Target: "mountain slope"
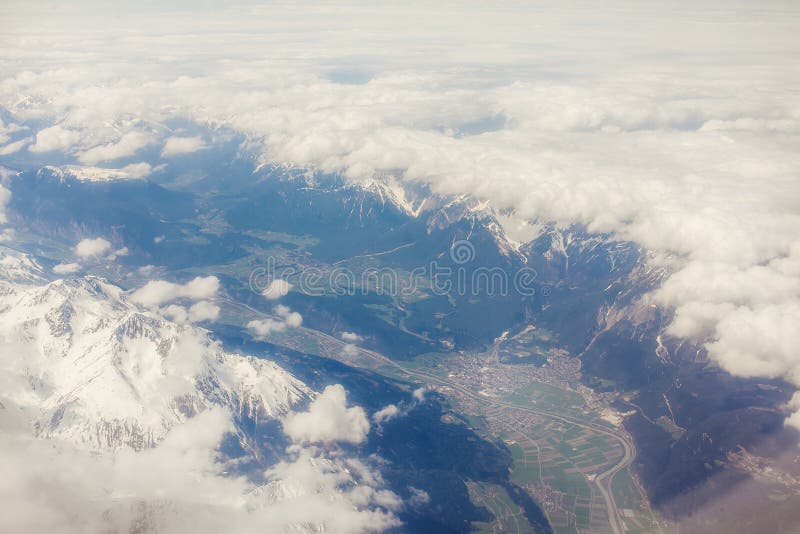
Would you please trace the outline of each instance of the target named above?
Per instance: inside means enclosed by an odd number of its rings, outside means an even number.
[[[0,469],[9,474],[0,484],[0,498],[9,512],[0,519],[0,531],[148,532],[183,531],[200,532],[252,532],[256,527],[279,532],[357,532],[382,530],[399,523],[393,513],[402,505],[395,494],[382,488],[381,475],[370,464],[338,449],[296,444],[284,450],[291,440],[263,429],[286,418],[299,404],[316,396],[313,390],[272,362],[227,352],[202,329],[174,323],[133,306],[120,288],[94,277],[46,282],[41,276],[42,268],[30,257],[0,246]],[[11,468],[16,463],[29,466],[23,470]]]
[[[88,277],[84,279],[58,280],[42,286],[22,287],[2,281],[0,343],[8,357],[2,362],[9,393],[20,409],[30,410],[35,433],[47,437],[57,437],[91,449],[114,449],[124,446],[140,449],[154,446],[170,429],[212,406],[225,406],[235,415],[254,419],[284,416],[292,405],[310,393],[302,384],[271,362],[226,353],[201,330],[188,326],[175,324],[139,310],[127,301],[120,289],[96,278]],[[9,376],[24,368],[26,382],[15,384]]]

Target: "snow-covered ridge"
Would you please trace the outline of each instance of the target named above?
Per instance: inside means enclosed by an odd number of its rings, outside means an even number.
[[[19,284],[31,284],[44,283],[43,271],[39,263],[28,255],[7,247],[0,246],[0,280],[7,282],[13,282]]]
[[[91,166],[68,165],[60,166],[46,166],[40,169],[37,173],[38,176],[51,176],[60,180],[73,179],[84,182],[100,182],[141,179],[150,174],[152,167],[146,163],[134,163],[121,168],[107,168]]]
[[[391,174],[377,175],[368,179],[354,180],[338,173],[325,173],[310,166],[302,167],[286,163],[261,163],[254,172],[261,180],[277,180],[297,183],[301,189],[341,193],[348,204],[342,208],[348,210],[358,222],[363,223],[364,215],[371,212],[373,206],[388,207],[410,218],[424,220],[429,233],[435,229],[444,229],[466,219],[475,227],[484,227],[493,238],[500,253],[513,260],[525,263],[527,258],[521,251],[522,246],[538,235],[538,228],[528,222],[509,215],[501,215],[488,201],[479,199],[471,195],[442,195],[434,193],[427,186],[403,181]],[[510,237],[509,224],[513,226],[515,238]],[[520,232],[518,227],[525,229]]]
[[[94,276],[46,281],[37,261],[25,254],[0,246],[0,470],[4,472],[0,495],[9,513],[0,516],[1,531],[120,532],[254,532],[343,533],[380,531],[399,524],[394,512],[403,505],[395,494],[385,489],[379,471],[335,449],[328,455],[323,447],[293,445],[280,463],[247,472],[253,480],[231,471],[259,457],[258,450],[271,444],[258,442],[252,429],[264,422],[286,419],[300,402],[316,395],[307,386],[272,362],[225,351],[204,329],[172,322],[132,304],[123,289]],[[227,435],[238,437],[240,452],[226,457],[221,448]]]
[[[272,362],[226,352],[203,329],[174,323],[141,310],[127,300],[120,288],[94,277],[58,280],[41,285],[19,284],[21,270],[17,265],[0,273],[0,350],[4,355],[0,367],[4,383],[3,403],[14,405],[28,414],[33,433],[45,437],[56,437],[94,451],[128,446],[138,450],[154,446],[175,426],[212,407],[222,407],[235,416],[254,420],[284,416],[296,402],[311,394],[306,386]],[[2,252],[0,266],[14,261],[33,267],[35,262],[24,256]],[[32,267],[28,280],[35,282],[36,269]]]

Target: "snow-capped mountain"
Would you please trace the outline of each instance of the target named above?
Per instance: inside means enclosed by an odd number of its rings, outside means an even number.
[[[467,240],[471,239],[473,231],[480,230],[493,241],[499,253],[504,257],[524,263],[528,260],[520,251],[521,244],[510,239],[498,217],[498,213],[486,202],[481,202],[471,196],[460,196],[454,198],[432,197],[426,212],[426,226],[428,234],[438,230],[444,230],[461,222],[467,222],[471,230],[464,236]]]
[[[43,283],[45,280],[43,271],[40,265],[28,255],[6,247],[0,247],[0,281],[2,281],[4,290],[14,289],[12,283],[21,284],[32,284]]]
[[[52,177],[62,181],[70,179],[86,182],[103,182],[121,180],[141,179],[149,174],[151,170],[151,166],[146,163],[139,163],[125,166],[121,168],[107,168],[92,166],[69,165],[59,166],[46,166],[37,171],[37,176],[42,177]]]
[[[490,238],[501,255],[514,261],[525,263],[526,257],[519,251],[522,244],[509,237],[497,212],[488,202],[481,201],[471,195],[456,196],[436,194],[426,186],[401,181],[390,175],[380,176],[364,181],[351,181],[339,175],[275,166],[258,169],[262,186],[280,192],[269,198],[270,205],[277,211],[277,204],[292,205],[292,211],[283,218],[300,216],[302,221],[295,221],[295,227],[307,225],[306,221],[321,217],[347,231],[385,227],[385,233],[407,225],[419,224],[426,233],[445,232],[459,225],[467,227],[467,240],[473,235],[469,228]]]
[[[356,458],[335,450],[296,444],[282,453],[280,462],[270,467],[259,453],[262,448],[282,449],[288,441],[258,443],[266,434],[252,433],[265,422],[282,420],[317,393],[273,362],[226,351],[203,329],[166,320],[131,303],[122,289],[98,277],[46,280],[41,265],[30,256],[0,246],[0,469],[15,475],[0,482],[0,498],[13,513],[0,519],[0,531],[126,532],[252,532],[257,527],[276,532],[373,532],[399,523],[394,513],[401,506],[396,494],[382,488],[381,475]],[[238,438],[238,454],[221,453],[227,436]],[[257,461],[244,478],[235,467],[249,465],[251,458]],[[22,470],[10,468],[20,463],[30,466]]]
[[[212,406],[221,406],[235,415],[254,419],[275,418],[286,414],[293,404],[310,394],[307,387],[273,363],[226,352],[201,329],[164,320],[129,303],[120,288],[94,277],[55,281],[41,285],[18,284],[7,278],[22,279],[20,264],[31,266],[30,280],[36,275],[36,264],[29,258],[4,253],[0,262],[17,264],[1,273],[0,322],[0,343],[6,356],[2,363],[5,385],[4,400],[29,413],[34,433],[46,437],[56,437],[90,449],[115,449],[126,445],[138,450],[156,445],[172,428]]]

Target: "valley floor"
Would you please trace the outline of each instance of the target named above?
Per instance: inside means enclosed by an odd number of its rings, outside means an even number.
[[[342,341],[316,330],[302,328],[274,341],[290,348],[315,354],[433,390],[443,395],[453,410],[453,417],[465,420],[483,437],[503,444],[512,452],[511,482],[528,493],[543,510],[553,530],[558,533],[585,532],[659,532],[666,524],[650,509],[643,491],[630,468],[636,452],[632,439],[619,424],[621,417],[613,412],[602,397],[579,383],[579,364],[563,351],[551,350],[546,365],[501,361],[501,355],[513,353],[520,336],[530,335],[529,328],[510,338],[500,337],[486,353],[439,353],[424,355],[413,360],[396,362],[374,351],[361,348],[346,350]],[[492,521],[472,524],[475,530],[481,532],[533,532],[534,528],[521,508],[509,497],[507,488],[490,483],[466,481],[474,504],[485,507],[495,516]]]

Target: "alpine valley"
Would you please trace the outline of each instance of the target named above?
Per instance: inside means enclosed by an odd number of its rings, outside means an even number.
[[[580,227],[530,219],[521,232],[510,224],[513,216],[473,197],[444,195],[388,175],[364,181],[286,165],[265,165],[235,148],[243,141],[230,132],[215,132],[229,141],[202,154],[177,157],[141,176],[128,160],[109,170],[21,156],[5,158],[2,184],[9,194],[0,260],[0,465],[27,464],[25,470],[0,481],[0,496],[12,511],[0,524],[12,530],[35,524],[40,530],[86,532],[224,531],[349,532],[686,532],[785,531],[800,526],[800,482],[795,431],[783,424],[794,388],[779,379],[735,378],[711,361],[704,346],[668,335],[671,312],[651,298],[674,268],[673,258],[656,255],[638,245]],[[757,513],[768,504],[775,513]]]

